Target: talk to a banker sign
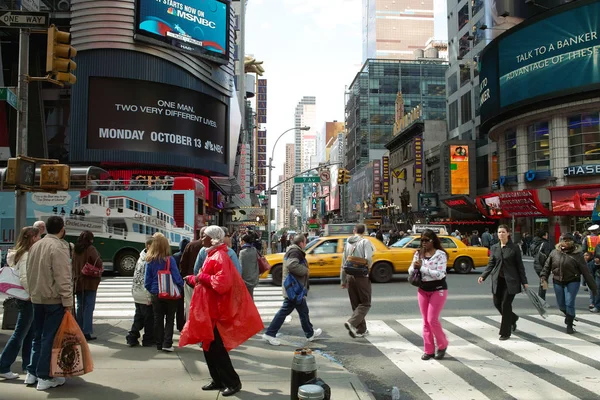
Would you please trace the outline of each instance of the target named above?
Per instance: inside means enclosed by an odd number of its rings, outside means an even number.
[[[559,14],[551,16],[538,22],[518,30],[500,41],[499,46],[499,64],[500,102],[502,107],[530,98],[579,87],[600,83],[600,1],[571,9]]]
[[[178,154],[191,157],[201,157],[212,162],[226,163],[227,106],[213,97],[191,90],[169,85],[145,81],[115,78],[91,77],[89,83],[89,97],[87,145],[88,149],[118,150]]]

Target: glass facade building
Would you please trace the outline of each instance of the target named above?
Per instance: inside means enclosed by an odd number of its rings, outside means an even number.
[[[406,114],[420,104],[423,111],[422,120],[446,120],[446,91],[445,74],[448,67],[448,62],[438,59],[402,60],[386,60],[368,59],[346,92],[345,111],[347,135],[346,140],[346,168],[353,172],[368,164],[371,150],[385,150],[385,144],[392,138],[395,119],[395,104],[397,95],[401,91],[404,101],[404,110]]]

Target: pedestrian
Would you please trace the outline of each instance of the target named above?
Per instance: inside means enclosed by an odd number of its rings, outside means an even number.
[[[480,284],[491,275],[492,281],[492,291],[494,304],[502,316],[501,324],[499,334],[501,340],[508,340],[517,327],[517,322],[519,318],[512,310],[512,303],[516,294],[521,293],[521,285],[527,290],[528,284],[522,259],[521,249],[510,239],[509,229],[507,225],[499,225],[497,232],[500,241],[489,250],[491,254],[487,268],[478,279],[478,283]]]
[[[36,221],[35,223],[34,221],[33,227],[39,230],[40,234],[40,237],[42,237],[46,235],[46,225],[44,221]]]
[[[183,252],[179,266],[181,277],[191,275],[194,273],[194,266],[197,259],[199,253],[203,247],[201,238],[206,227],[202,227],[199,232],[200,236],[197,240],[191,241],[185,248]]]
[[[258,251],[251,245],[252,237],[247,234],[241,237],[241,243],[242,245],[239,257],[242,269],[242,278],[252,298],[254,289],[258,284],[259,280]]]
[[[589,309],[591,312],[596,313],[600,312],[600,262],[599,262],[594,258],[589,262],[593,263],[592,272],[592,274],[595,280],[596,284],[596,285],[599,289],[599,293],[593,298],[593,307]]]
[[[383,234],[381,230],[378,230],[375,236],[376,236],[376,239],[382,242],[383,243],[384,243],[384,239]]]
[[[598,230],[600,229],[600,225],[594,224],[588,228],[589,233],[582,239],[583,246],[585,251],[595,252],[600,244],[600,236],[598,236]]]
[[[536,273],[539,277],[544,266],[547,258],[553,249],[548,240],[548,232],[541,230],[537,232],[536,231],[536,235],[532,240],[529,251],[531,256],[533,257],[533,266]],[[546,291],[540,283],[538,291],[539,298],[546,299]]]
[[[234,230],[232,235],[231,238],[231,247],[237,255],[238,253],[239,255],[240,245],[240,236],[237,230]]]
[[[280,251],[282,252],[286,252],[288,243],[287,242],[287,232],[285,231],[283,231],[280,239],[280,243],[281,247]]]
[[[150,293],[144,286],[144,281],[146,266],[146,257],[154,238],[150,238],[146,240],[145,249],[141,251],[134,271],[132,286],[132,295],[135,305],[135,312],[131,329],[126,337],[127,344],[131,347],[139,346],[140,331],[144,329],[144,335],[142,341],[143,347],[150,347],[156,344],[154,337],[154,315],[152,305],[152,298]]]
[[[448,289],[446,280],[448,255],[442,246],[439,238],[434,231],[427,229],[421,233],[421,249],[415,252],[412,263],[408,270],[409,276],[417,267],[421,274],[421,283],[418,290],[418,303],[423,319],[423,331],[424,353],[420,359],[427,360],[433,358],[440,360],[444,358],[448,345],[448,341],[441,324],[439,318],[447,299]],[[435,351],[437,343],[437,352]]]
[[[470,245],[473,246],[479,247],[482,246],[482,242],[481,238],[480,238],[477,230],[474,230],[472,233],[470,240]]]
[[[594,295],[598,294],[596,283],[592,277],[584,260],[581,246],[575,244],[573,235],[570,233],[565,233],[561,235],[559,242],[549,256],[543,269],[540,277],[543,285],[547,287],[548,278],[552,272],[553,279],[553,285],[557,303],[559,308],[565,315],[566,332],[569,334],[574,334],[573,322],[576,316],[575,309],[575,301],[581,282],[581,276],[583,275]]]
[[[192,337],[201,341],[204,354],[211,378],[211,382],[201,388],[206,391],[219,390],[224,397],[232,396],[241,390],[242,384],[239,377],[232,364],[228,351],[236,347],[261,330],[263,325],[259,314],[249,295],[244,293],[243,282],[228,255],[229,251],[224,242],[224,231],[217,226],[210,226],[204,231],[203,242],[204,246],[209,248],[207,258],[201,272],[196,276],[186,276],[185,282],[194,288],[190,318],[181,336],[180,345],[188,344]],[[203,316],[200,321],[195,316]]]
[[[181,332],[185,324],[186,319],[185,314],[185,306],[184,295],[178,301],[177,305],[176,316],[176,324],[177,330]],[[173,257],[175,260],[176,264],[181,276],[186,276],[181,274],[181,270],[180,265],[182,256],[186,248],[190,242],[186,237],[180,241],[179,246],[179,251],[174,254]]]
[[[91,231],[82,231],[75,245],[72,260],[72,272],[76,300],[76,319],[86,339],[90,341],[97,339],[93,334],[93,314],[95,306],[97,290],[101,280],[101,277],[87,276],[82,273],[84,266],[89,263],[97,268],[102,269],[102,259],[93,244],[94,236]]]
[[[282,291],[284,299],[282,306],[276,314],[262,338],[271,345],[278,346],[282,343],[275,337],[284,322],[286,317],[294,310],[298,312],[302,328],[308,341],[312,341],[322,334],[322,329],[314,329],[310,321],[308,304],[305,296],[299,304],[297,304],[290,300],[287,296],[286,290],[284,285],[288,274],[292,274],[296,279],[305,289],[308,287],[309,275],[309,269],[304,250],[306,246],[306,238],[302,233],[294,236],[293,243],[289,247],[284,257],[282,272]]]
[[[347,289],[353,314],[344,324],[345,327],[352,338],[364,337],[367,332],[366,316],[370,310],[372,290],[369,275],[370,268],[372,267],[372,259],[374,250],[370,241],[363,236],[365,232],[365,224],[357,224],[353,231],[354,235],[349,238],[344,249],[342,258],[340,279],[342,288]],[[352,275],[346,274],[344,266],[349,256],[357,257],[366,260],[367,264],[368,270],[364,276]]]
[[[227,240],[228,236],[225,228],[221,228],[226,236],[224,236],[224,243],[226,244],[227,248],[228,255],[232,261],[238,273],[242,274],[242,268],[238,257],[235,251],[230,247],[229,248],[230,241]],[[198,254],[194,268],[193,273],[195,276],[199,273],[207,257],[208,247],[203,247]],[[252,236],[254,241],[255,236]],[[250,231],[249,234],[253,235]]]
[[[37,390],[45,390],[65,384],[65,377],[50,377],[50,363],[54,338],[63,319],[65,312],[72,312],[73,300],[72,269],[70,259],[70,245],[64,240],[65,234],[64,220],[61,216],[50,216],[46,222],[47,235],[32,246],[30,250],[27,265],[27,282],[33,306],[34,332],[31,361],[27,369],[26,384],[34,384],[37,377]]]
[[[597,267],[594,258],[593,253],[585,251],[583,255],[585,263],[592,276],[596,281],[598,287],[598,283],[596,279],[595,279]],[[588,308],[591,312],[595,313],[599,312],[599,308],[596,307],[596,297],[599,296],[594,296],[593,292],[589,292],[590,302]],[[576,245],[578,243],[575,241]]]
[[[157,350],[162,350],[168,352],[173,352],[173,332],[175,315],[177,307],[178,300],[167,299],[159,298],[158,277],[158,271],[166,269],[168,264],[174,284],[178,286],[182,294],[183,290],[183,281],[180,275],[174,259],[170,254],[171,252],[169,243],[165,236],[161,233],[155,233],[153,236],[153,241],[146,256],[146,260],[147,264],[145,273],[144,286],[151,294],[152,307],[154,316],[154,336]]]
[[[489,228],[485,228],[485,230],[483,234],[481,236],[481,241],[483,246],[489,249],[491,247],[493,239],[492,236],[489,231]]]
[[[31,359],[32,342],[34,334],[33,323],[33,306],[30,300],[15,299],[17,304],[18,312],[16,324],[13,333],[6,344],[0,356],[0,377],[10,380],[19,378],[18,374],[11,372],[10,367],[15,361],[20,350],[22,357],[22,371],[26,371]],[[27,264],[29,251],[33,244],[40,240],[40,234],[38,229],[33,227],[25,227],[21,231],[17,240],[14,250],[10,251],[7,257],[7,261],[9,265],[19,277],[21,285],[28,292],[27,275]]]

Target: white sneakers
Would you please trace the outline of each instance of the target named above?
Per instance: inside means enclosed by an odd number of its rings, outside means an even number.
[[[66,382],[66,379],[61,377],[56,377],[46,380],[42,379],[38,379],[37,390],[40,391],[61,386]]]
[[[0,377],[5,379],[8,380],[13,380],[19,378],[19,375],[10,371],[6,373],[0,373]]]
[[[165,348],[163,346],[162,350],[166,352],[174,352],[174,348],[172,345],[171,347]]]
[[[280,340],[274,337],[270,336],[266,334],[262,334],[262,339],[266,341],[268,343],[274,346],[278,346],[282,344],[281,343]]]
[[[37,377],[33,375],[28,372],[24,381],[24,384],[27,385],[32,385],[36,383],[38,379]]]
[[[307,337],[307,341],[311,342],[315,340],[316,338],[322,334],[322,329],[318,328],[319,329],[315,329],[312,336],[308,338]]]
[[[286,324],[290,324],[292,321],[292,317],[293,316],[289,315],[285,317],[284,323]]]
[[[344,325],[345,327],[348,331],[349,335],[353,338],[357,338],[359,334],[358,333],[355,327],[350,324],[349,322],[345,322]]]

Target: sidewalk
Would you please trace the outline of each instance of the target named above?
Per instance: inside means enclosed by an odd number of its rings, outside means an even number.
[[[90,343],[94,364],[94,371],[81,377],[69,378],[64,386],[39,392],[33,387],[27,387],[23,384],[24,374],[17,380],[0,382],[0,397],[4,399],[66,399],[105,400],[161,399],[225,399],[217,392],[205,392],[200,388],[211,380],[201,350],[197,345],[176,349],[174,353],[159,352],[153,347],[146,348],[142,347],[131,348],[125,345],[125,336],[131,325],[130,320],[95,320],[94,330],[99,339]],[[288,400],[290,396],[290,386],[291,366],[295,348],[305,345],[301,337],[288,337],[289,345],[276,347],[264,343],[257,335],[243,345],[231,352],[232,361],[241,379],[243,388],[238,394],[228,398],[250,400],[262,398],[277,400]],[[357,377],[335,362],[319,354],[319,344],[317,340],[311,344],[317,362],[318,376],[331,386],[333,400],[365,400],[374,398]],[[4,347],[12,331],[0,330],[0,348]],[[12,368],[13,372],[19,372],[21,363],[19,358]],[[178,335],[174,335],[176,347]]]

